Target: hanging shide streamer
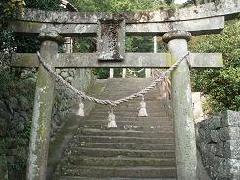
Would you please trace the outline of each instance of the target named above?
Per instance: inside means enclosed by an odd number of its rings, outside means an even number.
[[[80,100],[79,107],[78,108],[77,115],[83,117],[85,116],[84,111],[84,105],[81,99]]]
[[[117,126],[115,119],[115,116],[113,112],[113,111],[112,107],[110,111],[109,110],[108,119],[108,126],[106,127],[111,128],[116,128]]]
[[[140,117],[147,117],[148,115],[146,109],[146,103],[144,99],[144,96],[142,96],[142,99],[140,103],[140,107],[138,115]]]

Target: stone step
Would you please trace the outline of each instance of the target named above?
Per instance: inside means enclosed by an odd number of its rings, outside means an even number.
[[[161,117],[153,117],[149,116],[145,117],[132,116],[128,117],[119,116],[115,115],[115,117],[116,121],[121,122],[129,122],[127,121],[134,122],[143,122],[141,123],[147,122],[148,124],[162,122],[172,122],[172,120],[168,117],[167,116]],[[82,122],[93,121],[109,121],[107,120],[108,118],[108,114],[106,114],[105,117],[101,117],[95,116],[97,117],[90,116],[84,119],[86,119],[87,120],[82,120]]]
[[[80,127],[84,128],[88,128],[101,129],[105,130],[110,129],[124,130],[128,130],[145,131],[171,131],[172,133],[173,129],[173,126],[161,126],[163,125],[157,126],[152,126],[151,124],[144,126],[141,125],[139,126],[133,124],[132,126],[129,122],[129,124],[125,124],[117,122],[115,123],[117,123],[117,127],[115,128],[108,128],[107,125],[107,121],[106,123],[100,124],[92,124],[94,125],[88,124],[90,125],[84,125]]]
[[[124,130],[115,130],[111,129],[107,130],[94,129],[78,128],[77,133],[78,134],[93,136],[120,136],[137,137],[160,137],[165,138],[169,137],[172,138],[174,137],[174,133],[173,132],[165,131],[161,131],[157,132],[153,131],[142,131]]]
[[[119,149],[99,148],[86,148],[78,147],[74,148],[74,147],[65,151],[65,157],[66,155],[77,156],[83,156],[102,157],[136,157],[155,158],[175,158],[175,151],[169,150],[135,150],[123,149]]]
[[[122,112],[120,111],[116,111],[118,112],[114,112],[115,116],[117,117],[121,116],[119,117],[127,117],[131,118],[134,117],[138,117],[138,111],[133,111],[135,112],[129,111],[125,112],[127,111]],[[92,111],[89,117],[89,118],[96,117],[106,117],[109,115],[105,112],[107,111],[100,111],[95,110],[93,111]],[[156,112],[148,113],[148,117],[167,117],[168,115],[168,113],[164,111],[160,111]]]
[[[126,113],[125,116],[129,117],[133,116],[131,117],[136,117],[138,116],[139,108],[140,107],[136,108],[129,107],[129,108],[122,109],[118,109],[113,111],[116,116],[121,115],[124,113]],[[160,117],[163,116],[168,115],[168,111],[157,109],[147,109],[147,112],[148,116],[146,117],[152,117],[152,113],[153,115],[155,114],[159,115],[160,113]],[[97,108],[93,111],[92,111],[90,115],[99,114],[103,114],[107,115],[109,111],[109,109],[107,108],[103,109],[99,109]]]
[[[127,113],[131,112],[135,114],[135,115],[138,114],[140,106],[138,105],[134,106],[126,106],[116,107],[118,108],[114,110],[114,113],[120,113],[127,112]],[[158,106],[151,106],[151,108],[147,105],[146,109],[148,114],[159,112],[168,113],[167,108],[165,108]],[[109,108],[105,106],[101,106],[103,107],[96,107],[94,111],[95,112],[107,112],[105,113],[109,112]]]
[[[138,90],[143,90],[141,89],[146,87],[145,85],[141,87],[139,85],[135,85],[131,86],[132,85],[127,84],[126,87],[119,88],[119,86],[116,86],[106,87],[104,93],[107,92],[109,94],[113,94],[113,90],[112,92],[113,89],[118,92],[129,92],[127,93],[131,92],[132,93],[140,91]],[[156,88],[154,88],[148,92],[145,96],[147,96],[153,94],[153,93],[158,94],[160,93],[160,89]],[[115,88],[117,87],[118,89]],[[129,85],[129,89],[128,87]]]
[[[91,143],[81,143],[80,145],[78,144],[70,143],[69,146],[72,147],[78,147],[95,148],[104,148],[117,149],[121,149],[144,150],[175,150],[175,144],[146,144],[128,143],[123,143],[125,144],[117,143],[93,143],[89,142]]]
[[[132,177],[137,178],[135,177],[142,178],[147,178],[168,177],[176,177],[176,168],[174,167],[123,167],[95,167],[81,166],[83,167],[75,166],[70,166],[65,169],[63,166],[60,170],[64,173],[61,175],[68,176],[75,176],[96,177]]]
[[[175,158],[155,159],[157,158],[120,158],[104,157],[106,158],[98,157],[97,157],[77,156],[73,157],[70,157],[63,160],[63,164],[67,165],[82,166],[93,166],[112,167],[121,167],[128,166],[129,167],[146,166],[158,167],[165,166],[172,166],[172,167],[176,166],[175,162]]]
[[[155,98],[155,99],[151,101],[149,100],[145,100],[146,104],[147,109],[149,106],[149,108],[158,107],[163,108],[167,106],[167,104],[162,103]],[[130,107],[136,107],[136,108],[140,107],[140,104],[141,100],[137,100],[139,101],[131,101],[123,103],[117,106],[115,109],[127,108]],[[107,108],[109,107],[105,107],[107,106],[97,104],[95,107],[98,108]]]
[[[111,95],[110,93],[112,92],[105,92],[101,95],[101,99],[108,99],[115,100],[124,98],[136,92],[137,91],[133,91],[132,93],[128,91],[120,92],[118,91],[117,90],[118,94]],[[161,103],[161,104],[165,104],[170,102],[170,101],[163,98],[161,96],[160,92],[158,93],[151,93],[148,95],[144,96],[144,98],[147,102],[148,100],[151,101],[157,101]],[[141,98],[139,97],[133,99],[128,101],[127,103],[130,103],[135,101],[136,102],[142,101],[141,100]]]
[[[137,117],[141,100],[139,97],[126,103],[125,102],[113,109],[116,117],[117,128],[107,128],[109,107],[108,106],[96,105],[89,116],[79,119],[80,125],[76,133],[68,144],[68,148],[65,150],[62,162],[58,169],[62,180],[93,179],[102,180],[115,179],[121,180],[146,179],[171,180],[176,179],[175,140],[173,129],[173,123],[171,117],[169,119],[169,109],[170,101],[165,99],[161,99],[161,95],[159,89],[155,88],[145,96],[146,107],[149,117]],[[109,99],[113,100],[128,96],[138,91],[152,83],[152,79],[131,78],[129,79],[110,79],[104,82],[106,85],[100,99]]]
[[[135,92],[141,90],[146,87],[150,85],[152,82],[153,81],[146,82],[142,83],[144,82],[136,82],[132,81],[131,83],[127,82],[120,82],[118,83],[110,82],[107,84],[106,89],[107,90],[111,92],[112,88],[113,90],[126,91],[131,91]],[[150,92],[152,91],[156,91],[160,89],[156,88],[153,88]],[[126,88],[129,87],[129,89]]]
[[[133,115],[128,117],[120,116],[121,115],[117,116],[115,113],[116,120],[121,121],[128,121],[149,122],[149,123],[154,122],[171,121],[173,120],[171,119],[167,116],[157,117],[153,117],[149,115],[149,116],[144,117],[140,117],[136,115],[132,114]],[[89,116],[84,119],[89,120],[104,120],[108,118],[108,113],[106,113],[104,117],[105,118],[97,116],[94,119],[91,114],[90,116]]]
[[[128,86],[134,88],[138,88],[140,89],[152,83],[153,79],[137,78],[128,78],[124,79],[114,78],[110,78],[112,79],[108,79],[107,86],[108,87],[118,87],[120,89],[128,87],[125,85],[130,85]]]
[[[153,121],[149,120],[141,121],[134,120],[130,121],[123,121],[116,119],[116,123],[118,127],[128,126],[132,126],[149,127],[155,127],[159,126],[164,127],[169,127],[173,126],[173,122],[169,121]],[[98,119],[100,120],[84,120],[79,122],[79,126],[82,127],[97,127],[106,126],[108,123],[108,119],[104,120]]]
[[[152,83],[150,82],[146,84],[142,85],[138,83],[134,83],[134,82],[130,84],[124,84],[126,83],[121,84],[117,84],[117,85],[110,84],[110,87],[109,84],[105,87],[105,91],[103,92],[108,92],[109,94],[113,94],[113,91],[111,90],[114,90],[118,92],[120,92],[124,91],[133,93],[135,92],[139,92],[137,91],[141,90],[146,87],[150,84]],[[152,93],[156,93],[160,92],[160,89],[158,88],[154,88],[150,90],[146,95],[148,95]]]
[[[145,143],[154,144],[174,144],[174,138],[154,138],[136,137],[118,136],[89,136],[75,135],[72,140],[73,143],[81,144],[84,143],[124,143],[132,143],[147,144]]]
[[[86,124],[81,126],[81,127],[86,128],[102,129],[106,130],[107,129],[111,129],[128,130],[145,131],[151,131],[149,130],[156,131],[160,131],[164,130],[167,131],[171,131],[172,133],[173,129],[173,126],[160,126],[162,125],[156,126],[152,126],[151,124],[142,126],[143,125],[139,126],[135,125],[136,124],[131,125],[131,123],[126,124],[120,123],[122,122],[117,122],[117,127],[115,128],[108,128],[107,126],[107,122],[104,124],[105,123],[101,124],[95,124],[91,125],[91,124],[86,125]]]

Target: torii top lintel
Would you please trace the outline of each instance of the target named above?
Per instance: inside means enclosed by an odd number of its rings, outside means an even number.
[[[126,24],[126,34],[137,34],[160,35],[173,30],[183,30],[191,32],[193,35],[197,35],[215,33],[219,33],[224,27],[224,19],[227,19],[240,12],[240,0],[223,0],[220,4],[209,3],[201,5],[171,10],[162,10],[151,12],[123,13],[118,14],[102,13],[91,13],[69,12],[59,12],[25,9],[23,16],[18,18],[16,22],[10,24],[10,28],[14,31],[18,33],[38,34],[40,30],[47,26],[53,26],[59,29],[61,34],[64,36],[77,36],[96,35],[98,26],[97,24],[100,19],[111,19],[117,16],[123,18]]]

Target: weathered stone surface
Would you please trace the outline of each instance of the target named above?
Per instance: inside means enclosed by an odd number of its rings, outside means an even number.
[[[228,111],[223,113],[223,114],[219,116],[215,116],[209,119],[203,121],[199,123],[196,127],[198,132],[198,136],[197,146],[200,151],[204,165],[208,171],[212,179],[231,180],[236,180],[240,179],[240,146],[240,128],[238,124],[240,117],[238,112]],[[211,141],[207,140],[206,134],[210,134],[208,133],[211,132]]]
[[[226,140],[228,141],[224,142],[223,153],[225,158],[238,159],[240,159],[240,141],[239,139],[237,140]]]
[[[219,176],[219,174],[224,172],[226,169],[223,165],[225,160],[224,158],[219,157],[215,156],[214,158],[214,162],[213,160],[212,164],[210,164],[210,173],[212,178],[214,179],[218,178],[216,177]]]
[[[217,148],[216,152],[216,156],[220,157],[224,157],[224,143],[220,141],[220,142],[217,143],[216,148]]]
[[[59,74],[64,78],[64,79],[68,77],[69,76],[68,72],[64,71]]]
[[[208,126],[210,130],[214,130],[218,129],[222,127],[221,124],[221,117],[219,116],[215,116],[211,117],[208,121]]]
[[[7,120],[4,119],[0,117],[0,137],[4,137],[6,135],[7,131],[6,130],[7,124]],[[1,140],[0,143],[0,149],[2,148],[1,144]],[[0,155],[1,153],[2,155],[1,151],[3,150],[0,150]]]
[[[172,72],[171,76],[172,84],[172,88],[171,92],[173,104],[173,113],[176,137],[175,139],[176,143],[176,150],[177,172],[177,176],[179,180],[192,179],[196,179],[197,156],[196,153],[196,144],[194,124],[193,118],[192,105],[192,94],[190,84],[190,74],[189,67],[186,61],[182,61],[176,69]],[[187,41],[190,37],[189,33],[182,31],[173,31],[168,33],[163,36],[163,41],[168,43],[168,47],[172,57],[173,62],[175,62],[179,59],[186,55],[188,50],[187,45]]]
[[[207,3],[202,5],[189,7],[185,8],[170,10],[163,10],[152,12],[123,13],[118,15],[117,16],[126,18],[126,23],[140,23],[149,22],[178,21],[182,21],[194,19],[200,19],[209,17],[226,16],[237,13],[239,13],[240,9],[240,0],[223,0],[219,4],[211,3]],[[97,23],[98,19],[111,19],[117,15],[115,14],[99,13],[90,13],[68,12],[52,12],[54,11],[45,12],[47,11],[29,9],[25,9],[23,15],[17,18],[26,21],[47,22],[64,23],[68,22],[69,23]]]
[[[219,172],[216,175],[217,180],[218,179],[225,180],[238,180],[240,177],[240,160],[232,159],[223,159],[225,160],[221,160],[220,167],[219,165],[218,170],[216,166],[216,172]]]
[[[7,164],[7,160],[6,156],[1,154],[0,159],[0,179],[3,180],[8,180],[8,173]]]
[[[234,179],[240,179],[240,159],[229,159],[225,161],[225,167],[229,167],[230,176],[231,174],[233,178]]]
[[[157,67],[166,68],[171,66],[174,62],[171,57],[170,53],[125,53],[125,58],[124,62],[113,63],[111,62],[98,62],[98,53],[67,53],[65,54],[58,54],[57,58],[52,61],[53,67],[69,68],[74,67],[85,67],[83,68],[92,67]],[[191,53],[190,56],[191,61],[190,62],[190,66],[193,68],[204,67],[198,63],[200,60],[205,67],[217,68],[223,66],[222,55],[218,53],[203,53],[205,54],[197,53]],[[24,53],[19,53],[14,57],[14,61],[12,63],[12,67],[38,67],[39,65],[36,54]]]
[[[11,117],[12,116],[10,112],[6,111],[7,110],[0,109],[0,118],[4,119],[5,120],[9,120]]]
[[[39,33],[40,30],[49,26],[57,28],[62,32],[60,33],[68,36],[76,34],[83,35],[94,35],[97,31],[97,23],[99,19],[110,19],[116,17],[125,19],[127,25],[126,32],[129,34],[141,34],[162,35],[167,32],[174,30],[185,30],[191,32],[192,34],[219,33],[224,27],[224,17],[232,17],[232,14],[240,13],[239,4],[240,4],[239,0],[232,0],[229,2],[222,1],[218,4],[208,3],[201,6],[170,10],[164,10],[153,12],[124,13],[119,14],[95,13],[60,12],[49,12],[38,10],[26,9],[22,16],[17,17],[23,22],[11,23],[9,28],[16,32],[24,33]],[[59,23],[64,23],[64,25],[60,25]]]
[[[143,177],[152,177],[148,175],[152,168],[150,165],[159,160],[162,163],[156,163],[155,166],[163,166],[162,164],[167,161],[168,164],[170,158],[164,159],[169,156],[170,150],[174,152],[175,146],[169,145],[170,142],[174,143],[173,139],[173,124],[167,129],[163,127],[163,134],[162,130],[155,128],[155,122],[151,120],[154,113],[156,122],[163,112],[167,115],[162,105],[166,102],[163,99],[161,102],[158,100],[159,92],[156,88],[151,94],[146,95],[145,99],[150,110],[154,106],[153,114],[149,112],[149,117],[141,118],[136,118],[139,105],[139,100],[134,101],[129,104],[120,105],[114,112],[116,116],[116,121],[119,122],[124,118],[129,118],[130,121],[136,125],[141,121],[149,124],[153,128],[144,130],[142,124],[136,132],[132,126],[132,130],[128,130],[118,124],[118,128],[114,129],[105,129],[107,112],[108,111],[108,107],[96,105],[90,115],[85,117],[86,121],[81,121],[82,126],[77,130],[75,135],[70,142],[64,154],[64,161],[61,162],[62,169],[59,170],[60,175],[65,176],[63,175],[72,170],[72,175],[76,177],[80,173],[82,166],[87,166],[94,169],[97,166],[106,169],[110,169],[110,173],[107,174],[101,170],[97,179],[101,176],[108,175],[105,179],[114,178],[118,179],[117,175],[111,169],[115,167],[119,168],[119,166],[127,168],[132,167],[140,170],[138,175],[139,179],[146,179]],[[108,84],[102,89],[103,93],[99,96],[102,98],[106,98],[113,97],[117,98],[137,91],[152,81],[150,79],[136,78],[114,79],[102,80],[100,82]],[[91,122],[97,124],[102,123],[102,127],[99,126],[99,129],[94,129],[87,127],[83,128],[84,124]],[[152,138],[156,140],[160,143],[149,144],[141,143],[145,141],[148,143],[154,142],[151,140],[147,141],[146,138]],[[167,152],[163,159],[158,158],[158,152],[159,150],[163,152]],[[162,145],[163,143],[168,141],[163,140],[163,142],[159,141],[163,136],[169,139],[169,144]],[[139,167],[140,166],[148,167],[148,173],[143,173]],[[163,173],[160,175],[156,176],[156,179],[161,179],[161,177],[168,177]],[[94,173],[88,173],[89,179],[93,179]],[[75,166],[79,173],[74,173],[73,165],[75,164]],[[126,173],[120,177],[124,179],[129,175]],[[171,166],[176,167],[175,159],[173,157],[174,162]],[[176,176],[176,172],[172,171],[173,178]],[[79,158],[87,159],[82,162]],[[132,137],[137,139],[136,141],[132,141]],[[155,106],[162,107],[156,110]],[[133,106],[133,111],[128,109]],[[154,156],[154,158],[146,158],[150,156]],[[96,89],[96,85],[92,88]],[[114,143],[107,143],[111,141]],[[143,140],[138,140],[140,138]],[[77,154],[81,156],[76,156]]]
[[[9,108],[12,109],[12,112],[13,110],[18,108],[18,101],[16,97],[10,97],[9,100]]]
[[[212,140],[211,136],[211,132],[209,128],[199,128],[198,131],[199,135],[201,138],[200,137],[200,142],[202,142],[206,143],[206,144],[211,142]]]
[[[0,157],[0,164],[5,160],[4,168],[11,167],[18,167],[17,169],[11,170],[13,168],[5,169],[4,174],[0,171],[0,179],[5,179],[1,176],[8,174],[9,179],[25,179],[25,177],[19,177],[19,174],[25,175],[25,169],[27,154],[25,153],[29,146],[29,140],[27,134],[26,134],[29,130],[30,121],[32,105],[32,88],[34,88],[34,82],[30,78],[26,80],[25,78],[23,79],[17,79],[22,82],[11,81],[6,84],[9,88],[1,88],[0,99],[0,155],[6,154],[6,157]],[[27,93],[27,98],[25,97]],[[13,99],[10,97],[14,97]]]
[[[12,21],[8,23],[8,28],[17,33],[21,34],[25,34],[27,33],[33,35],[38,35],[41,31],[42,29],[47,27],[49,28],[53,28],[53,27],[57,28],[60,32],[61,35],[66,36],[90,36],[96,36],[98,26],[96,25],[98,24],[57,24],[43,23],[37,22],[17,21]]]
[[[227,126],[233,126],[240,127],[240,112],[236,112],[229,110],[228,110],[224,112],[223,117],[221,123],[222,121],[222,126],[226,127]]]
[[[217,33],[219,33],[224,27],[224,21],[223,16],[221,17],[215,17],[203,19],[195,19],[184,21],[179,21],[173,22],[169,21],[158,23],[152,23],[132,24],[127,24],[126,27],[126,33],[129,35],[162,35],[165,33],[175,30],[184,30],[190,32],[194,35]]]
[[[107,61],[121,61],[124,59],[125,55],[125,20],[123,19],[100,19],[98,23],[99,28],[98,29],[97,51],[99,52],[98,60]]]
[[[2,100],[0,100],[0,109],[5,110],[7,110],[7,107],[4,101]]]
[[[231,140],[239,140],[240,138],[240,128],[238,127],[223,127],[225,128],[221,128],[219,131],[219,134],[220,138],[222,141]]]
[[[210,152],[208,153],[214,156],[216,154],[217,150],[217,144],[213,143],[211,144],[207,144],[207,152],[205,153]]]
[[[29,150],[28,164],[27,169],[27,178],[25,179],[32,180],[45,180],[48,155],[48,150],[50,137],[51,119],[52,110],[53,106],[54,88],[55,85],[54,80],[50,75],[44,68],[41,64],[38,69],[38,79],[37,79],[35,95],[33,113],[31,134]],[[43,60],[47,62],[51,65],[51,61],[56,58],[58,51],[58,43],[54,41],[46,40],[42,42],[40,52]],[[51,38],[52,39],[58,37],[55,32]]]
[[[214,33],[219,33],[224,27],[224,16],[220,17],[214,17],[203,19],[190,20],[186,21],[172,22],[150,23],[136,24],[126,24],[126,35],[162,35],[167,32],[178,29],[179,30],[186,30],[190,32],[195,35]],[[43,28],[47,27],[51,28],[54,27],[59,30],[61,35],[66,36],[96,36],[98,29],[98,24],[55,24],[35,22],[15,21],[9,22],[8,28],[17,33],[23,34],[27,33],[29,34],[36,35],[40,33]]]
[[[214,142],[219,142],[220,141],[219,132],[218,130],[211,130],[210,136],[211,134],[211,140]]]
[[[209,119],[206,119],[197,124],[197,127],[203,129],[207,131],[211,130],[215,130],[220,128],[222,127],[221,124],[221,117],[219,116],[212,116],[214,117],[210,117]]]

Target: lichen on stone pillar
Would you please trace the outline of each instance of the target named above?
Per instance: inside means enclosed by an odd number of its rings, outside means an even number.
[[[55,81],[50,75],[44,68],[40,63],[38,70],[37,78],[35,95],[33,112],[31,133],[29,151],[28,163],[27,172],[27,180],[46,180],[46,171],[48,155],[49,139],[50,130],[51,124],[51,116],[53,104]],[[40,52],[44,62],[45,61],[51,65],[53,60],[57,58],[58,52],[58,43],[62,42],[62,38],[59,36],[59,32],[55,29],[45,29],[40,33],[41,45]]]
[[[175,131],[176,152],[177,172],[177,178],[180,180],[196,180],[196,168],[197,164],[195,134],[192,106],[191,92],[190,77],[190,73],[187,61],[183,60],[176,69],[172,72],[171,76],[172,86],[172,90],[171,94],[172,96],[173,116]],[[168,43],[168,48],[171,54],[172,58],[172,63],[177,61],[188,53],[187,42],[190,40],[191,36],[190,32],[176,30],[166,33],[163,37],[164,42]]]

